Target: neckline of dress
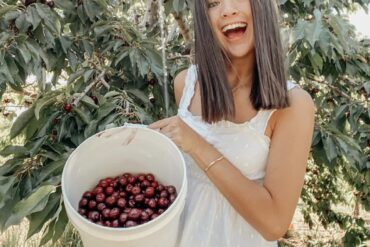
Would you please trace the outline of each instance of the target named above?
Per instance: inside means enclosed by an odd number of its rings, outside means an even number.
[[[183,108],[185,108],[185,113],[190,116],[207,125],[208,126],[214,126],[227,125],[232,126],[239,127],[243,126],[248,125],[256,120],[259,115],[261,114],[262,110],[263,109],[258,110],[255,116],[248,120],[241,123],[238,123],[227,120],[221,120],[215,123],[209,123],[203,120],[201,116],[197,115],[193,115],[193,113],[188,109],[189,105]],[[190,99],[189,103],[190,103],[192,98],[194,97],[195,91],[196,78],[197,77],[195,77],[191,85],[192,86],[191,90],[192,94],[190,95]],[[194,75],[196,76],[196,65],[194,64],[191,65],[191,66],[194,71],[195,68]],[[185,78],[188,80],[189,80],[189,78]]]
[[[190,116],[200,121],[208,126],[214,126],[227,125],[231,126],[240,127],[248,125],[254,122],[261,113],[262,111],[262,109],[258,110],[255,116],[253,117],[249,120],[239,123],[234,122],[227,120],[221,120],[215,123],[209,123],[203,120],[202,117],[202,116],[197,115],[193,115],[193,113],[188,110],[190,109],[186,108],[185,107],[185,112]]]

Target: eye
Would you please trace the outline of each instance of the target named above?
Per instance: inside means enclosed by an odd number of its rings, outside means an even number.
[[[218,1],[214,1],[212,2],[208,2],[208,8],[212,8],[217,6],[221,3]]]

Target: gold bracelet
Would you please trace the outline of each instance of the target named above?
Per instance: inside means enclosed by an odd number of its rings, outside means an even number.
[[[224,157],[222,154],[221,156],[210,163],[204,170],[204,172],[206,172],[215,164],[219,161],[225,158]]]

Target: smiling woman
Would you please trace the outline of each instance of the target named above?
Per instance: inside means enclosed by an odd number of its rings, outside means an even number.
[[[303,184],[307,160],[311,144],[314,122],[314,104],[309,94],[292,82],[287,82],[284,65],[284,56],[280,38],[276,2],[272,0],[198,0],[194,2],[195,38],[195,64],[177,75],[174,82],[176,101],[179,107],[177,116],[160,120],[150,125],[173,140],[184,152],[188,170],[189,192],[183,215],[180,234],[177,247],[197,246],[202,247],[228,247],[247,246],[258,247],[277,246],[277,240],[286,232],[292,219]]]

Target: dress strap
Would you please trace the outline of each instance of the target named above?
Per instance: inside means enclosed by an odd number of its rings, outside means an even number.
[[[276,111],[276,109],[273,109],[269,110],[261,110],[261,112],[256,122],[254,127],[262,134],[264,134],[266,130],[269,120],[274,112]],[[300,87],[299,85],[291,81],[287,81],[287,87],[288,91],[296,87]]]
[[[195,88],[195,83],[197,76],[196,66],[195,65],[191,65],[188,69],[185,79],[185,83],[181,99],[180,100],[179,107],[179,111],[187,111],[188,108],[190,104],[192,98],[194,94]]]

